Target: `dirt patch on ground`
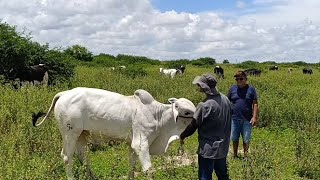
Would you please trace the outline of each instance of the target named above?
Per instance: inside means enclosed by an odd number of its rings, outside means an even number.
[[[166,158],[166,163],[171,164],[175,167],[186,166],[188,166],[194,163],[197,163],[198,159],[196,153],[195,155],[181,154],[183,155],[169,156]]]

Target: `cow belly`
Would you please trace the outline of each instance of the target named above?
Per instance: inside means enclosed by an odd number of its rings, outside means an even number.
[[[92,118],[88,121],[84,122],[83,130],[85,130],[90,132],[96,137],[104,137],[104,139],[124,140],[128,138],[130,136],[132,124],[130,121],[126,121],[118,119],[107,119],[109,118],[104,119]]]

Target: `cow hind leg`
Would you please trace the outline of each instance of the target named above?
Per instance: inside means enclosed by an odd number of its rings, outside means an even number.
[[[61,152],[61,155],[63,159],[65,166],[67,176],[68,180],[72,180],[73,178],[72,168],[73,166],[73,155],[75,151],[76,147],[76,143],[81,133],[81,132],[72,131],[71,133],[69,130],[68,134],[63,135],[63,148]]]
[[[78,156],[79,160],[82,165],[85,165],[86,170],[87,174],[88,175],[89,175],[91,179],[96,179],[90,167],[90,161],[87,154],[88,152],[88,143],[86,138],[87,136],[85,131],[84,130],[78,139],[76,143],[76,153]]]

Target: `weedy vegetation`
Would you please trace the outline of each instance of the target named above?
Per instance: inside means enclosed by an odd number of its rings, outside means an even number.
[[[154,65],[134,65],[126,71],[114,71],[102,66],[96,66],[78,65],[75,70],[74,76],[69,82],[57,84],[48,88],[29,86],[14,90],[8,85],[0,86],[0,150],[0,179],[66,179],[63,161],[60,155],[62,142],[56,121],[53,116],[40,127],[34,128],[31,122],[31,113],[39,111],[47,111],[54,95],[58,92],[76,87],[93,87],[112,91],[131,96],[136,89],[144,89],[148,91],[160,102],[165,103],[169,97],[185,97],[191,100],[195,105],[204,98],[191,83],[194,77],[207,72],[213,73],[213,68],[187,65],[186,73],[173,79],[160,76],[158,69],[162,65],[156,64]],[[260,77],[249,77],[249,83],[256,87],[259,97],[260,114],[258,127],[254,129],[250,151],[250,156],[246,158],[234,159],[228,156],[228,165],[231,179],[320,179],[320,122],[319,107],[320,101],[318,97],[320,93],[318,80],[320,76],[319,71],[315,71],[313,75],[302,75],[302,66],[291,74],[287,73],[286,68],[273,72],[265,70]],[[187,139],[182,151],[178,142],[174,142],[167,153],[162,156],[154,156],[152,160],[153,166],[153,171],[152,175],[154,179],[197,179],[197,133]],[[98,179],[126,179],[129,168],[127,144],[122,143],[105,143],[95,148],[89,145],[91,150],[89,154],[93,171]],[[224,66],[226,78],[218,82],[218,89],[226,95],[230,86],[235,83],[232,74],[240,68],[229,64]],[[88,179],[84,166],[76,160],[74,166],[75,179]],[[136,179],[147,179],[148,177],[142,173],[138,161],[138,167],[136,171]]]

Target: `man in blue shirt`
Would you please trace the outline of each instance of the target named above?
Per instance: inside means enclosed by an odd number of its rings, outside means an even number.
[[[257,123],[258,109],[258,99],[257,94],[255,88],[247,83],[247,77],[244,71],[238,71],[234,76],[237,83],[236,85],[231,86],[227,95],[232,105],[232,112],[231,135],[231,140],[233,143],[233,153],[234,157],[238,157],[238,152],[239,138],[241,134],[243,140],[243,144],[244,156],[246,157],[248,153],[249,145],[251,137],[251,133],[252,129]]]

